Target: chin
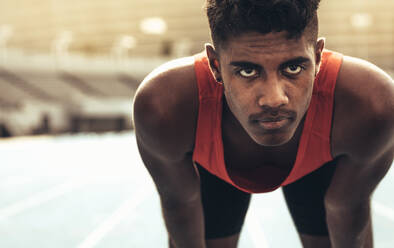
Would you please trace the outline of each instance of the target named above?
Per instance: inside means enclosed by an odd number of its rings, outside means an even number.
[[[270,147],[280,146],[286,144],[291,139],[284,139],[270,138],[272,139],[256,140],[255,141],[256,143],[262,146],[272,146]]]
[[[275,146],[279,146],[283,145],[287,143],[292,139],[294,132],[290,133],[279,133],[263,134],[256,137],[256,136],[251,138],[258,144],[262,146],[270,146],[274,147]]]

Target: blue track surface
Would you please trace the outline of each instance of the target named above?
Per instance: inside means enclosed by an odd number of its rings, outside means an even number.
[[[138,153],[132,132],[98,135],[85,135],[50,137],[18,138],[0,141],[0,248],[73,248],[107,247],[128,248],[150,247],[155,248],[166,247],[167,238],[159,206],[159,200],[151,179],[144,168]],[[240,241],[239,248],[262,247],[301,247],[280,190],[273,193],[254,195]],[[394,169],[391,169],[375,193],[373,200],[373,219],[375,247],[382,248],[394,248]]]

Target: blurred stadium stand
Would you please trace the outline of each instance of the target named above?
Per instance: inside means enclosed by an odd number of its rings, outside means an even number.
[[[120,64],[105,57],[90,57],[70,55],[63,64],[56,62],[54,57],[49,55],[24,55],[10,49],[7,56],[7,63],[0,64],[0,122],[7,130],[7,136],[33,134],[93,131],[97,132],[110,131],[120,131],[131,128],[131,109],[132,97],[139,83],[147,73],[160,64],[165,62],[165,59],[133,58]]]
[[[183,0],[181,5],[177,0],[120,0],[116,1],[94,0],[83,1],[69,0],[16,0],[10,1],[0,0],[0,136],[87,131],[97,131],[120,130],[132,128],[130,119],[132,98],[136,88],[147,73],[160,64],[172,58],[189,55],[201,51],[205,42],[209,42],[209,33],[207,21],[203,9],[204,0]],[[320,19],[320,35],[326,37],[327,48],[369,60],[390,73],[394,70],[394,1],[378,0],[373,1],[361,0],[322,0],[319,13]]]

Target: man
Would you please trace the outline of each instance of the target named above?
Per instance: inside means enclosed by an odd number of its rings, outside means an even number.
[[[207,0],[207,10],[213,45],[207,44],[203,53],[189,58],[184,58],[165,64],[150,74],[138,89],[134,103],[134,117],[136,136],[141,156],[155,183],[160,196],[163,214],[170,239],[170,247],[184,248],[223,247],[236,247],[249,202],[251,193],[270,192],[282,186],[287,204],[304,247],[372,247],[372,231],[370,209],[371,194],[388,170],[393,160],[394,148],[394,85],[392,79],[380,69],[368,62],[323,49],[325,40],[317,38],[318,29],[317,16],[318,0]]]

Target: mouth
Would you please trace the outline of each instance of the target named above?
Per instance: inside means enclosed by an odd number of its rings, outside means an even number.
[[[260,126],[266,130],[268,130],[273,131],[282,129],[289,125],[291,121],[291,118],[287,117],[280,117],[276,118],[266,118],[258,120],[256,120],[259,125]]]

